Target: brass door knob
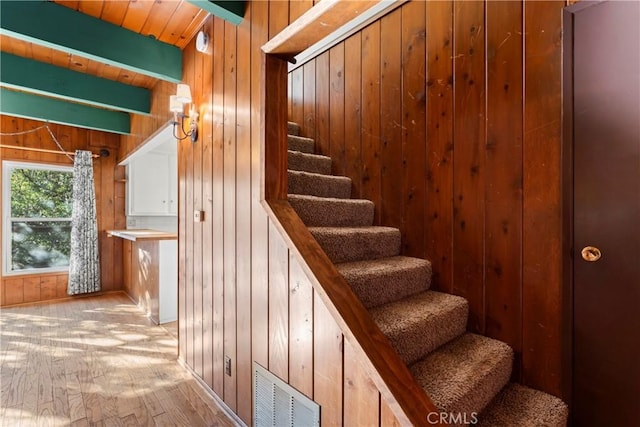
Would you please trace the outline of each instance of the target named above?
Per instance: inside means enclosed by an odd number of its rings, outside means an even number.
[[[592,246],[587,246],[582,249],[581,254],[583,259],[588,262],[593,262],[597,261],[601,258],[602,254],[600,250],[596,247]]]

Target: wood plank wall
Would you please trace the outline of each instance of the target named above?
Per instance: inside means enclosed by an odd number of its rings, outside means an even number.
[[[262,54],[259,47],[313,5],[313,1],[249,1],[243,23],[237,27],[212,16],[202,28],[212,37],[207,55],[196,51],[193,40],[183,51],[183,80],[191,86],[194,102],[200,113],[200,138],[195,144],[185,141],[179,142],[179,356],[197,376],[246,424],[251,425],[253,360],[322,405],[323,425],[390,425],[396,421],[374,385],[363,370],[336,323],[313,289],[304,272],[260,203],[262,163],[260,141],[261,92],[260,81]],[[147,136],[155,130],[152,120],[168,108],[162,99],[160,95],[145,123]],[[145,133],[123,140],[121,156],[125,157],[145,139]],[[194,210],[203,210],[205,221],[196,223],[192,220]],[[224,374],[225,356],[231,360],[231,376]],[[154,98],[164,89],[155,87]]]
[[[470,302],[469,329],[508,342],[516,352],[514,379],[559,396],[562,391],[562,362],[561,171],[561,12],[565,1],[409,2],[289,74],[290,118],[303,125],[302,134],[316,139],[318,152],[333,157],[333,172],[353,178],[353,195],[376,202],[375,223],[398,227],[403,235],[403,253],[432,260],[436,289],[465,296]]]
[[[107,148],[112,155],[94,160],[94,177],[95,181],[100,251],[102,291],[113,291],[122,289],[122,246],[121,239],[113,239],[106,236],[105,230],[121,228],[125,228],[125,198],[124,169],[116,164],[120,137],[114,134],[53,124],[48,125],[65,150],[73,152],[77,149],[88,150],[98,154],[101,148]],[[0,305],[7,305],[47,300],[67,297],[66,290],[68,274],[25,275],[1,277],[1,286]],[[73,165],[64,155],[9,149],[0,149],[0,161],[7,160],[64,165]],[[2,144],[58,150],[45,128],[37,132],[12,136],[2,136],[0,140]],[[0,115],[0,127],[3,133],[21,132],[40,127],[46,123],[36,121]],[[2,184],[2,179],[0,175],[0,189]],[[0,236],[3,231],[0,224]]]

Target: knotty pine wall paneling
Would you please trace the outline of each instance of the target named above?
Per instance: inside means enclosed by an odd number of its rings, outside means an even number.
[[[454,18],[455,22],[453,43],[454,49],[453,79],[454,85],[453,122],[453,222],[453,293],[467,298],[470,306],[468,328],[472,331],[483,334],[485,330],[484,305],[484,238],[485,202],[484,198],[485,180],[485,155],[484,150],[486,130],[485,92],[485,45],[484,6],[483,2],[455,2],[454,7]]]
[[[237,216],[238,212],[236,202],[237,180],[236,172],[237,162],[237,137],[236,133],[237,95],[237,73],[241,71],[236,68],[237,34],[235,25],[224,22],[224,39],[225,43],[224,58],[224,95],[223,108],[224,112],[223,129],[224,157],[223,174],[223,225],[224,293],[224,355],[231,359],[232,368],[231,375],[224,375],[224,400],[235,412],[237,399],[236,392],[236,364],[236,323],[237,315],[236,311],[237,273],[237,240],[236,236]]]
[[[521,305],[522,281],[522,195],[523,169],[522,156],[523,122],[523,37],[522,18],[523,4],[519,2],[486,2],[486,72],[488,77],[486,91],[487,121],[485,149],[485,188],[484,192],[485,208],[484,241],[484,301],[485,333],[510,344],[516,354],[522,355],[522,309]],[[514,375],[519,375],[522,356],[514,358]]]
[[[186,360],[187,354],[187,324],[183,318],[187,310],[188,304],[186,296],[186,279],[187,253],[184,249],[185,243],[181,237],[186,235],[187,220],[191,219],[191,214],[187,215],[186,189],[187,181],[186,170],[187,166],[188,146],[185,141],[177,142],[178,147],[177,151],[178,185],[178,287],[178,357],[182,360]],[[123,157],[130,154],[124,150],[120,156]],[[151,129],[150,133],[154,132]]]
[[[195,357],[194,345],[199,344],[194,342],[194,331],[195,311],[199,310],[199,303],[194,302],[194,273],[195,263],[187,261],[194,258],[194,229],[195,225],[193,220],[194,200],[194,191],[195,175],[194,175],[196,151],[200,150],[201,144],[195,145],[191,144],[188,138],[180,142],[186,151],[185,178],[185,184],[184,195],[186,203],[185,210],[185,223],[184,240],[179,239],[186,253],[185,258],[187,260],[184,266],[185,287],[184,294],[187,305],[185,309],[184,317],[186,341],[185,350],[186,362],[195,370],[196,374],[200,374],[197,370],[195,362]],[[194,54],[189,54],[189,50],[185,49],[183,56],[183,80],[194,89]],[[192,96],[195,97],[195,90]],[[194,307],[195,303],[198,307]]]
[[[224,100],[224,71],[225,67],[224,54],[225,41],[224,36],[224,23],[219,20],[213,20],[212,58],[219,60],[213,60],[212,111],[213,133],[213,167],[212,171],[213,195],[213,214],[211,220],[213,227],[212,245],[214,250],[211,256],[213,271],[213,307],[214,311],[213,324],[213,390],[222,398],[224,393],[224,302],[224,203],[220,203],[224,196],[224,151],[225,147],[223,130],[224,112],[222,107]]]
[[[195,370],[202,379],[204,375],[203,366],[204,346],[203,323],[204,305],[203,263],[193,263],[193,300],[202,302],[194,305],[193,316],[193,331],[194,337],[203,337],[202,339],[194,339],[194,357],[193,364]],[[203,211],[205,204],[202,198],[204,189],[203,184],[203,153],[207,144],[204,138],[199,145],[193,151],[193,193],[191,207],[191,211]],[[191,59],[193,66],[191,70],[193,74],[192,81],[192,87],[194,92],[193,102],[200,114],[204,93],[210,90],[204,90],[205,84],[210,82],[204,80],[203,71],[203,66],[205,55],[193,54]],[[203,222],[193,222],[193,259],[203,259],[203,234],[204,226]],[[207,89],[211,88],[209,83]]]
[[[320,296],[314,294],[314,344],[314,383],[313,398],[322,408],[322,421],[324,425],[342,425],[343,419],[343,376],[344,372],[343,359],[344,338],[328,310],[321,300]]]
[[[332,173],[339,175],[344,175],[346,170],[345,157],[345,93],[344,70],[345,66],[344,43],[340,43],[329,51],[329,115],[328,119],[329,129],[329,133],[328,137],[330,142],[329,151],[327,155],[331,156],[335,161],[332,165]]]
[[[178,141],[179,179],[179,357],[197,377],[249,426],[252,418],[252,372],[254,360],[323,406],[323,425],[342,424],[343,420],[361,425],[380,424],[381,401],[379,393],[351,353],[345,354],[345,340],[337,324],[315,292],[302,267],[261,204],[262,182],[261,70],[263,57],[260,47],[280,31],[311,2],[249,1],[243,23],[236,27],[212,16],[203,26],[212,38],[208,53],[196,52],[193,39],[183,51],[183,80],[191,86],[196,108],[200,111],[200,136],[197,142]],[[152,114],[135,125],[142,131],[131,137],[123,137],[121,157],[129,155],[149,135],[166,122],[167,99],[173,88],[161,83],[154,88]],[[299,92],[306,102],[295,107],[305,122],[312,123],[321,117],[327,142],[329,138],[329,118],[342,116],[342,125],[333,132],[357,135],[357,128],[346,126],[344,106],[347,98],[336,102],[333,113],[328,109],[316,112],[315,104],[308,101],[317,97],[329,101],[330,93],[317,94],[315,84]],[[325,55],[324,74],[327,83],[334,81],[337,93],[345,93],[347,87],[360,85],[360,79],[344,80],[344,70],[353,66],[345,63],[344,53],[336,54],[331,68],[329,54]],[[316,75],[316,63],[303,69],[300,80]],[[205,210],[204,222],[194,223],[192,210]],[[358,46],[351,42],[343,47],[346,51],[359,53]],[[231,361],[231,375],[225,374],[225,356]]]
[[[249,255],[251,251],[251,205],[252,201],[251,174],[251,91],[252,77],[250,73],[251,65],[251,16],[238,27],[236,60],[237,78],[236,139],[236,154],[238,159],[245,159],[237,162],[236,173],[237,178],[236,195],[237,217],[236,221],[237,251],[236,257],[237,265],[236,273],[237,282],[244,285],[237,287],[236,296],[236,325],[237,340],[235,369],[237,381],[236,389],[237,393],[237,412],[247,418],[252,411],[251,400],[244,397],[252,393],[253,367],[251,352],[251,275],[251,259]]]
[[[567,383],[559,371],[558,362],[563,356],[560,346],[548,344],[563,340],[563,326],[558,316],[563,310],[562,293],[563,272],[557,263],[563,258],[561,237],[563,232],[561,218],[563,193],[561,186],[560,165],[563,161],[561,152],[562,82],[560,78],[562,63],[562,24],[560,16],[564,5],[562,1],[547,2],[524,2],[524,29],[528,35],[525,39],[524,54],[524,83],[523,152],[522,251],[523,255],[522,288],[522,347],[524,352],[531,352],[531,357],[523,357],[523,376],[526,383],[538,388],[547,388],[554,391],[567,387]]]
[[[345,339],[344,344],[344,412],[343,425],[348,426],[354,426],[358,425],[367,426],[374,426],[380,423],[379,417],[380,405],[380,396],[376,387],[364,371],[359,361],[355,356],[352,346]]]
[[[304,106],[302,102],[303,98],[304,85],[303,81],[304,75],[304,67],[299,67],[291,73],[291,77],[289,80],[289,89],[288,91],[289,95],[288,99],[289,113],[289,120],[298,123],[302,125],[304,118]]]
[[[453,118],[454,114],[453,101],[453,2],[426,2],[426,29],[427,70],[426,89],[427,105],[426,112],[428,147],[426,155],[426,181],[425,208],[426,222],[425,253],[432,263],[433,279],[442,291],[453,292],[453,166]]]
[[[329,133],[330,109],[330,84],[329,77],[330,63],[329,52],[324,52],[315,59],[316,77],[316,91],[315,95],[316,105],[316,121],[314,126],[316,133],[312,136],[315,140],[315,149],[318,154],[330,155],[330,137]],[[311,84],[310,81],[305,84]],[[334,163],[332,163],[332,168],[334,167]],[[296,91],[292,87],[292,91]]]
[[[316,89],[314,84],[306,85],[304,84],[304,80],[314,82],[316,71],[316,66],[315,61],[307,62],[303,67],[303,90],[301,103],[303,107],[302,109],[303,113],[301,125],[301,136],[315,135],[316,111],[315,93]]]
[[[345,77],[344,122],[344,152],[345,174],[353,178],[357,183],[361,181],[362,160],[361,159],[361,124],[360,120],[361,112],[361,94],[360,90],[361,80],[361,59],[360,51],[361,43],[361,35],[358,33],[344,42],[345,69],[344,73]],[[352,198],[360,198],[360,187],[352,184]],[[305,125],[302,121],[300,125]]]
[[[381,142],[379,167],[381,176],[381,204],[381,223],[398,228],[403,232],[402,214],[404,197],[399,189],[403,188],[402,147],[402,113],[401,104],[403,97],[401,84],[402,66],[402,13],[392,13],[380,19],[380,68],[380,116],[375,119],[380,121],[380,136]]]
[[[288,350],[289,334],[289,250],[274,224],[270,222],[269,227],[269,264],[268,268],[269,280],[269,322],[269,370],[281,379],[288,382],[289,378],[289,354]]]
[[[117,157],[119,146],[119,135],[54,124],[47,124],[65,150],[73,152],[78,149],[92,151],[97,154],[102,148],[109,149],[111,156],[94,159],[94,178],[96,190],[96,203],[98,222],[102,291],[106,292],[123,289],[122,254],[122,240],[107,237],[106,230],[121,228],[125,228],[124,206],[125,200],[124,168],[117,166]],[[68,274],[54,273],[0,277],[1,286],[0,305],[7,305],[48,300],[68,297],[66,290]],[[0,161],[7,160],[72,166],[72,161],[62,154],[36,152],[2,148],[0,152]],[[45,128],[34,133],[10,136],[2,136],[0,140],[2,144],[44,149],[59,150]],[[3,133],[21,132],[37,128],[45,124],[44,122],[0,115],[0,127]],[[0,224],[0,233],[5,232]]]
[[[361,83],[361,103],[362,107],[360,120],[361,132],[361,152],[360,156],[362,163],[361,181],[355,181],[354,186],[360,188],[360,197],[374,202],[374,222],[379,223],[381,216],[381,169],[378,164],[381,151],[381,142],[380,111],[381,93],[380,89],[381,83],[381,39],[380,35],[381,27],[381,22],[377,21],[362,30],[361,41],[361,53],[360,58],[362,74]],[[309,86],[313,86],[312,75],[306,80]],[[305,129],[309,125],[305,121]],[[305,64],[306,68],[310,64]]]
[[[211,220],[213,213],[213,184],[212,180],[213,160],[213,126],[211,110],[213,91],[204,89],[213,85],[213,62],[208,60],[203,56],[202,63],[202,89],[200,93],[201,99],[199,111],[200,123],[200,134],[202,149],[202,201],[200,208],[204,213],[205,220],[202,225],[201,236],[213,236],[213,224]],[[202,238],[202,334],[203,338],[202,347],[202,378],[209,387],[213,387],[213,335],[214,315],[213,304],[214,300],[213,279],[213,260],[205,261],[213,252],[213,238]],[[208,34],[213,34],[213,20],[208,20],[204,25],[203,30]],[[209,44],[207,53],[211,56],[213,47]]]
[[[401,79],[403,83],[402,92],[402,182],[401,193],[403,197],[399,208],[402,214],[402,220],[405,236],[402,241],[403,252],[412,253],[424,253],[425,227],[425,212],[426,172],[426,147],[424,143],[426,132],[426,87],[425,83],[426,69],[426,57],[425,2],[411,2],[402,9],[402,74]]]
[[[403,254],[431,259],[434,272],[434,288],[466,297],[470,303],[469,330],[506,341],[516,351],[514,379],[557,395],[563,394],[562,331],[561,199],[561,37],[563,1],[520,1],[498,2],[415,1],[407,3],[289,73],[292,119],[302,117],[302,134],[316,139],[316,152],[333,157],[333,173],[345,173],[353,179],[353,195],[375,201],[375,224],[399,227],[403,235]]]
[[[262,154],[261,140],[264,130],[261,125],[262,115],[258,102],[262,95],[262,86],[256,83],[257,77],[261,73],[263,62],[263,56],[260,49],[263,43],[269,39],[269,2],[251,2],[250,12],[251,20],[250,73],[252,78],[251,83],[251,145],[250,149],[251,195],[251,302],[252,309],[251,326],[251,343],[252,361],[268,369],[269,363],[269,280],[268,272],[269,260],[269,220],[260,202],[262,190],[262,179],[264,168],[261,160]],[[240,414],[244,421],[251,418],[251,411]]]
[[[313,371],[314,313],[313,306],[314,302],[313,293],[313,288],[296,258],[290,254],[289,261],[289,332],[289,342],[297,350],[289,353],[289,383],[298,390],[308,396],[313,396]]]

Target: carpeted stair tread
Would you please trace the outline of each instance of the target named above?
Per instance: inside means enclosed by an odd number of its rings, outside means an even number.
[[[493,400],[480,415],[478,426],[488,427],[505,426],[532,427],[565,427],[567,423],[568,413],[567,405],[560,399],[552,395],[517,384],[511,383],[506,386]]]
[[[374,211],[374,203],[368,200],[328,198],[304,195],[289,195],[288,200],[299,216],[307,226],[342,227],[347,227],[370,226],[373,224]]]
[[[320,174],[331,175],[332,159],[329,157],[319,155],[304,153],[297,151],[288,150],[288,169],[291,170],[301,171]]]
[[[321,197],[327,197],[349,199],[351,195],[351,179],[344,177],[288,170],[288,194],[296,194],[311,195]]]
[[[370,227],[308,227],[310,231],[331,261],[336,263],[389,257],[398,255],[400,250],[400,231],[396,228],[372,226]]]
[[[288,149],[293,151],[297,151],[306,153],[313,154],[315,150],[315,143],[313,139],[294,135],[288,135]]]
[[[429,288],[431,281],[431,263],[424,259],[400,256],[379,259],[349,262],[335,265],[365,307],[370,308],[400,300],[408,296],[425,291]]]
[[[513,351],[507,344],[493,339],[469,333],[465,334],[439,348],[422,360],[409,367],[417,381],[425,390],[439,410],[450,413],[480,413],[509,380],[511,373],[513,357]]]
[[[468,313],[468,303],[463,297],[432,291],[427,291],[395,302],[371,309],[370,313],[373,319],[390,341],[405,363],[409,365],[424,357],[442,345],[465,333]]]
[[[301,130],[300,125],[294,122],[289,121],[287,124],[287,133],[290,135],[300,136],[300,131]]]

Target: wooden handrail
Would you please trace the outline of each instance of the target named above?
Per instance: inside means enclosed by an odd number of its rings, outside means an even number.
[[[381,331],[368,312],[287,201],[287,65],[286,61],[341,26],[376,3],[375,1],[323,0],[263,46],[262,75],[263,79],[261,136],[265,164],[261,200],[269,216],[291,250],[296,256],[315,290],[352,346],[367,372],[400,423],[413,426],[430,425],[427,415],[438,410],[426,393],[418,384],[387,338]]]
[[[278,56],[289,60],[365,11],[377,4],[380,0],[361,0],[357,1],[333,0],[324,0],[314,6],[266,43],[262,48],[265,53]]]

